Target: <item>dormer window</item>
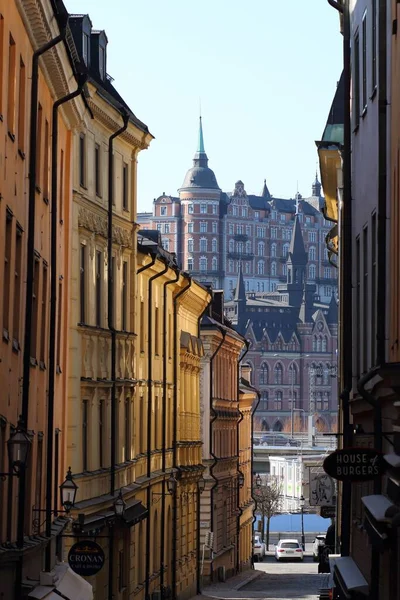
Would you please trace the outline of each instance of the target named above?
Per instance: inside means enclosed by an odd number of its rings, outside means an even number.
[[[89,35],[85,32],[83,32],[82,47],[82,53],[83,59],[87,67],[88,65],[89,67]]]
[[[102,80],[104,80],[106,72],[106,61],[105,63],[106,56],[105,49],[104,47],[100,45],[99,48],[99,73]]]

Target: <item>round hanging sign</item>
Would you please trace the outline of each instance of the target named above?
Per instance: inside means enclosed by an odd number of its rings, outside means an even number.
[[[359,448],[354,447],[337,450],[326,457],[323,464],[324,471],[333,478],[342,481],[365,481],[372,480],[382,475],[384,468],[383,456],[381,452],[371,448]]]
[[[84,576],[91,576],[97,574],[103,567],[105,560],[104,552],[100,545],[95,542],[88,540],[80,541],[74,544],[71,548],[68,555],[68,563],[72,570],[79,575]]]

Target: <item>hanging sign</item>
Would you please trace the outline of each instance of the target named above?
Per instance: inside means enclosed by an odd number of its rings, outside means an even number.
[[[69,565],[74,572],[82,576],[91,576],[97,574],[103,567],[105,560],[104,552],[100,545],[90,540],[83,540],[85,541],[80,541],[74,544],[71,548],[68,555],[68,561]]]
[[[334,506],[321,506],[320,511],[320,516],[323,518],[334,518],[336,515],[336,507]]]
[[[369,448],[357,448],[356,447],[337,450],[326,457],[323,464],[324,471],[333,478],[342,481],[365,481],[372,480],[378,477],[383,473],[384,469],[383,455],[379,451]]]

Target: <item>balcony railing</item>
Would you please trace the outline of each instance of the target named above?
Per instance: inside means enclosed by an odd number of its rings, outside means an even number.
[[[249,260],[253,260],[254,256],[254,254],[253,253],[239,252],[229,252],[227,253],[228,259],[239,260],[245,260],[243,261]]]

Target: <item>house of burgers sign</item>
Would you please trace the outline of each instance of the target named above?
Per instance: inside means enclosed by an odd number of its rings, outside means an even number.
[[[380,476],[383,471],[383,455],[379,451],[369,448],[353,448],[337,450],[326,457],[323,464],[324,471],[333,478],[342,481],[365,481],[372,480]]]
[[[99,544],[89,540],[85,540],[75,543],[70,550],[68,556],[68,563],[72,570],[79,575],[84,576],[91,576],[97,574],[104,565],[105,559],[104,551]]]

